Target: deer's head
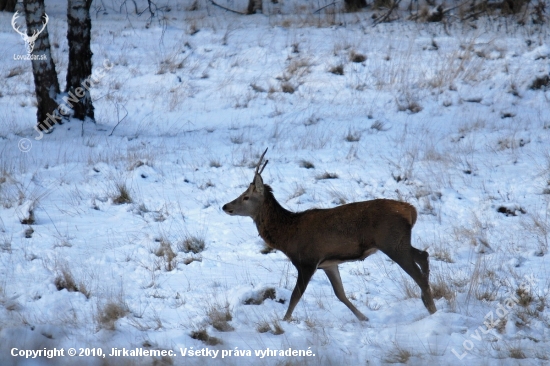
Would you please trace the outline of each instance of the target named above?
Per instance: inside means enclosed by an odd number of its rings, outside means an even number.
[[[264,184],[261,175],[268,161],[267,159],[262,167],[262,162],[267,150],[267,148],[261,156],[255,170],[254,177],[248,188],[238,197],[234,200],[224,205],[222,208],[224,212],[230,215],[247,216],[254,218],[264,201]]]

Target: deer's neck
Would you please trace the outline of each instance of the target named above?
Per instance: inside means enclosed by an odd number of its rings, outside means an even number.
[[[287,253],[289,248],[286,248],[290,242],[289,237],[292,233],[293,222],[295,214],[285,209],[278,203],[273,195],[269,186],[265,185],[265,194],[263,207],[253,219],[257,227],[259,234],[270,247],[280,250],[285,253]]]

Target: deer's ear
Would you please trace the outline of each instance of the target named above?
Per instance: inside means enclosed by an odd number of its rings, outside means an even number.
[[[263,195],[264,191],[264,187],[263,180],[260,174],[255,174],[254,182],[255,190],[259,193]]]

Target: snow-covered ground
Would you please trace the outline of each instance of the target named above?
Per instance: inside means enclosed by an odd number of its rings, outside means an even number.
[[[550,88],[531,89],[534,79],[549,74],[550,45],[549,26],[518,25],[510,18],[494,18],[446,25],[400,21],[373,27],[370,13],[298,15],[240,16],[201,2],[190,12],[188,3],[163,10],[163,21],[94,6],[92,38],[94,70],[113,64],[92,90],[98,124],[68,122],[42,137],[33,129],[36,113],[31,62],[14,60],[12,55],[26,53],[22,39],[12,30],[10,13],[0,13],[0,322],[0,365],[138,365],[147,364],[372,365],[390,363],[453,365],[544,365],[550,358],[550,255],[548,248],[550,225]],[[418,207],[419,219],[413,230],[413,246],[430,252],[431,280],[438,312],[428,315],[413,281],[383,253],[339,266],[347,296],[370,320],[362,323],[336,298],[324,273],[316,273],[289,323],[282,321],[297,274],[282,252],[262,254],[263,243],[250,219],[226,216],[220,208],[243,192],[253,176],[253,167],[267,146],[269,163],[262,175],[284,207],[296,211],[382,197],[407,201]],[[52,50],[63,89],[68,55],[64,1],[46,1]],[[27,359],[11,356],[25,350],[51,350],[63,349],[64,357]],[[110,357],[112,350],[172,351],[174,356]],[[96,357],[69,357],[70,347],[83,354],[96,352]],[[309,354],[301,357],[289,356],[289,348]],[[204,352],[205,356],[190,356],[189,350]]]

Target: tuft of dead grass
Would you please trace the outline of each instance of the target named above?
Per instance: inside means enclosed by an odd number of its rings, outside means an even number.
[[[261,333],[265,333],[271,331],[271,327],[269,323],[266,321],[262,321],[258,323],[256,327],[257,332]]]
[[[270,287],[259,291],[255,294],[255,296],[245,299],[243,303],[246,305],[261,305],[267,299],[275,300],[276,298],[276,292],[275,288]]]
[[[223,306],[213,305],[208,309],[207,314],[209,318],[211,325],[217,330],[221,332],[226,332],[233,331],[234,327],[228,323],[233,319],[228,303]]]
[[[315,179],[319,180],[332,179],[338,179],[339,177],[336,173],[332,173],[326,172],[322,174],[316,176]]]
[[[277,320],[276,318],[272,320],[272,328],[271,333],[274,335],[280,335],[285,333],[283,332],[285,332],[280,323],[278,319]]]
[[[314,169],[315,167],[313,163],[309,161],[305,160],[301,160],[299,163],[300,167],[307,169]]]
[[[511,358],[518,359],[523,359],[527,358],[526,354],[520,346],[511,346],[508,350],[510,359]]]
[[[394,341],[394,347],[387,352],[383,359],[384,362],[394,364],[407,364],[411,357],[414,356],[411,350],[406,349]]]
[[[190,252],[196,254],[200,253],[200,252],[204,251],[205,247],[205,239],[201,237],[191,235],[187,235],[182,241],[178,242],[177,247],[179,251],[186,253]]]
[[[281,91],[285,93],[292,94],[294,93],[296,89],[295,88],[293,85],[288,82],[283,82],[281,85]]]
[[[54,283],[58,291],[65,289],[70,292],[81,292],[88,300],[91,296],[91,292],[82,281],[77,284],[77,282],[74,278],[70,270],[67,265],[60,265],[60,268],[57,269],[57,274],[55,278]]]
[[[105,304],[98,306],[97,319],[98,324],[100,328],[108,330],[115,330],[115,325],[116,321],[124,317],[129,313],[129,309],[126,303],[119,299],[120,300],[108,300]]]
[[[432,277],[430,285],[433,297],[435,299],[445,298],[449,303],[453,303],[456,298],[456,292],[452,288],[450,284],[451,281],[443,277],[443,275],[439,272],[434,276]]]
[[[165,238],[162,238],[158,240],[159,242],[159,247],[153,252],[157,257],[161,257],[163,259],[164,265],[165,270],[169,272],[173,270],[177,265],[176,260],[177,254],[173,251],[171,243]]]
[[[338,64],[340,65],[337,65],[330,67],[328,71],[333,74],[338,75],[344,75],[344,67],[342,64]]]
[[[349,129],[347,133],[344,138],[345,141],[350,142],[356,142],[360,141],[362,135],[361,132],[354,130]]]
[[[367,57],[364,55],[353,50],[351,52],[350,50],[349,58],[351,62],[357,63],[361,63],[365,61],[366,61]]]
[[[544,76],[539,76],[535,78],[529,87],[529,89],[534,90],[547,90],[550,86],[550,76],[548,75],[542,75]]]
[[[199,340],[208,345],[213,346],[223,344],[223,342],[221,339],[211,336],[207,333],[206,329],[202,329],[195,331],[191,332],[190,336],[191,338]]]
[[[132,203],[133,201],[130,195],[129,190],[125,183],[117,183],[115,187],[116,188],[116,192],[114,194],[112,198],[113,203],[117,205]]]
[[[388,129],[385,123],[378,120],[376,120],[371,124],[370,129],[375,131],[382,132],[387,131]]]

